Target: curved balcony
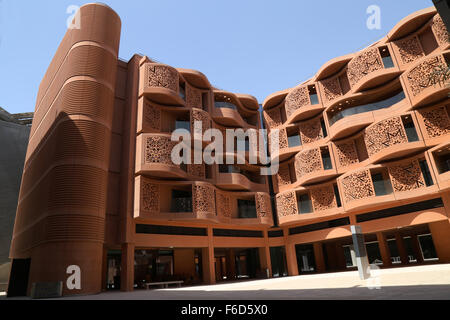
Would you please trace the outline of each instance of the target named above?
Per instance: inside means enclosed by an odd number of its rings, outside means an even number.
[[[144,96],[152,101],[162,105],[178,105],[185,106],[185,101],[183,98],[183,93],[180,89],[180,75],[176,69],[167,65],[155,63],[145,62],[147,61],[144,57],[140,67],[140,73],[139,96]]]
[[[283,121],[281,105],[268,110],[264,110],[263,113],[263,117],[265,121],[265,128],[269,130],[272,130],[283,125],[284,121]]]
[[[342,199],[344,203],[344,207],[346,211],[361,210],[376,206],[382,206],[392,202],[426,197],[438,192],[439,190],[432,173],[430,164],[423,155],[420,155],[409,159],[363,168],[349,172],[338,178],[339,190],[342,190]]]
[[[135,181],[135,199],[134,218],[141,220],[183,221],[199,221],[218,222],[215,203],[215,188],[208,183],[176,182],[153,180],[138,175]]]
[[[345,99],[340,99],[330,106],[325,113],[328,121],[330,134],[330,139],[335,140],[341,139],[350,136],[368,126],[378,119],[385,117],[387,108],[392,112],[401,111],[407,111],[410,107],[399,81],[393,81],[387,85],[364,93],[346,97]]]
[[[277,174],[272,176],[272,180],[274,191],[276,194],[291,190],[296,182],[296,177],[294,164],[296,159],[294,158],[290,160],[279,164],[279,169]]]
[[[305,222],[335,216],[344,213],[340,196],[340,193],[336,183],[328,183],[308,188],[299,188],[278,194],[276,201],[279,225],[284,226],[301,222]]]
[[[251,128],[257,129],[259,121],[258,120],[258,110],[250,110],[243,106],[237,96],[231,93],[226,92],[222,91],[214,91],[215,100],[214,105],[214,109],[212,113],[212,117],[214,121],[221,125],[228,127],[232,127]]]
[[[330,179],[337,176],[337,172],[334,157],[332,151],[331,145],[326,145],[326,146],[304,150],[297,154],[295,158],[295,168],[297,180],[297,185],[303,185],[315,183]]]
[[[232,225],[267,226],[272,226],[273,222],[270,196],[266,193],[254,192],[228,192],[218,189],[209,183],[201,182],[176,182],[156,180],[152,180],[142,176],[137,176],[135,180],[135,197],[134,218],[142,221],[180,221],[223,223]]]
[[[363,132],[347,139],[336,142],[332,144],[333,152],[335,155],[336,164],[338,173],[341,174],[363,167],[369,164],[369,159],[367,151],[365,144]]]
[[[217,211],[219,222],[226,223],[235,225],[256,226],[264,225],[269,226],[273,226],[273,220],[271,202],[269,194],[260,192],[228,192],[217,189],[216,194]]]
[[[331,77],[341,71],[348,63],[350,61],[354,58],[355,54],[352,53],[347,55],[335,58],[331,60],[330,60],[322,66],[319,70],[316,75],[315,81],[317,81],[325,79]]]
[[[286,115],[287,121],[285,122],[289,124],[293,123],[310,118],[322,112],[324,108],[321,102],[321,98],[319,94],[318,87],[313,83],[307,85],[302,85],[291,90],[289,94],[286,97],[285,105]]]
[[[167,134],[140,134],[136,140],[136,168],[135,170],[136,174],[143,174],[161,178],[187,178],[187,169],[180,165],[176,165],[172,162],[171,155],[173,149],[178,143],[171,141],[171,136]]]
[[[317,117],[303,122],[302,122],[277,129],[271,130],[270,135],[274,139],[276,139],[276,134],[278,131],[279,147],[279,152],[272,152],[271,154],[273,159],[277,158],[281,161],[284,161],[296,154],[305,148],[309,148],[315,145],[321,144],[328,135],[328,129],[321,115]],[[269,145],[273,142],[270,140]]]
[[[402,73],[401,72],[391,55],[392,50],[391,46],[388,42],[387,44],[369,48],[357,54],[348,64],[347,75],[351,88],[354,93],[366,90],[379,86],[392,80]]]
[[[436,177],[437,182],[441,191],[446,191],[450,190],[450,142],[446,142],[432,149],[427,152],[427,157],[432,167]]]
[[[420,130],[417,129],[418,125],[416,117],[414,113],[406,113],[400,116],[391,117],[375,123],[368,127],[364,133],[364,138],[369,158],[371,163],[379,163],[377,162],[403,157],[425,149],[426,147],[421,134]]]
[[[236,93],[235,95],[239,100],[243,106],[249,110],[258,111],[259,111],[259,105],[258,101],[254,96],[246,94],[242,94]]]
[[[249,191],[264,192],[266,189],[266,177],[260,175],[260,168],[256,166],[244,165],[228,165],[225,164],[217,166],[217,171],[216,176],[218,176],[216,186],[222,189],[227,190],[244,190]]]
[[[414,113],[417,115],[418,122],[425,141],[425,145],[433,147],[446,142],[450,139],[450,103],[445,104],[445,103],[426,108],[421,108]]]
[[[442,69],[446,69],[447,65],[450,61],[450,51],[446,51],[446,52],[424,57],[415,63],[406,71],[402,74],[401,78],[410,97],[412,107],[416,108],[430,104],[448,98],[448,87],[444,84],[436,82],[439,77],[436,73],[436,70]],[[436,75],[434,80],[432,74]]]
[[[431,23],[431,27],[432,31],[441,50],[445,50],[450,49],[450,36],[448,32],[447,28],[439,14],[436,14],[433,18]]]
[[[389,32],[387,36],[390,41],[399,40],[397,39],[403,38],[412,33],[429,21],[436,13],[436,9],[434,7],[430,7],[416,12],[404,18]]]
[[[177,71],[182,75],[184,79],[195,87],[203,89],[208,90],[212,87],[209,81],[206,76],[202,73],[196,70],[178,68]]]
[[[148,133],[152,132],[159,133],[165,133],[170,134],[177,129],[185,129],[191,132],[191,136],[194,134],[195,124],[195,120],[202,123],[202,133],[211,128],[212,123],[208,112],[201,109],[182,107],[172,107],[158,104],[152,102],[147,99],[139,99],[138,106],[137,134],[143,132]]]
[[[284,90],[273,93],[266,98],[263,103],[263,110],[269,110],[276,106],[280,105],[285,99],[288,94],[290,93],[290,89],[285,89],[287,90]]]

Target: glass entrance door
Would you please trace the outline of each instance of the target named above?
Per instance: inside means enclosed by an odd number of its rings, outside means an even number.
[[[316,270],[315,261],[314,250],[313,245],[297,245],[296,248],[298,266],[299,272],[307,273],[309,272],[313,272]]]
[[[120,290],[120,286],[121,262],[121,251],[108,251],[107,258],[107,287],[106,285],[107,290]]]

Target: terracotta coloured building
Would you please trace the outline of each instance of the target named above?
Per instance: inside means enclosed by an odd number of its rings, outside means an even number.
[[[450,104],[447,87],[429,85],[426,81],[434,68],[450,60],[450,43],[441,19],[432,8],[423,10],[401,21],[388,36],[361,52],[334,59],[322,67],[314,78],[298,87],[271,95],[264,103],[264,125],[271,130],[280,129],[280,172],[269,178],[260,175],[261,165],[250,164],[247,151],[242,165],[175,165],[170,158],[176,143],[171,140],[171,133],[178,127],[193,132],[195,120],[203,123],[203,131],[212,128],[223,131],[229,128],[262,129],[258,100],[251,96],[215,89],[201,72],[173,68],[137,54],[127,62],[118,59],[121,22],[116,13],[103,4],[89,4],[81,8],[81,29],[68,30],[39,88],[25,165],[11,250],[13,264],[9,290],[15,294],[28,294],[33,283],[64,282],[63,294],[97,293],[109,289],[133,290],[154,282],[180,280],[187,284],[343,270],[354,269],[350,225],[359,224],[364,229],[370,261],[387,267],[404,264],[450,262],[450,194],[449,190]],[[65,284],[68,267],[74,265],[81,268],[81,289],[70,290]],[[207,144],[195,140],[192,148],[205,148]],[[223,156],[240,157],[237,152]]]

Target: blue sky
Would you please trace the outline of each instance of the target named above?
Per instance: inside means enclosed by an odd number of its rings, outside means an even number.
[[[252,94],[261,102],[271,93],[295,86],[314,75],[323,64],[331,59],[363,48],[384,36],[398,21],[417,10],[432,6],[432,0],[334,0],[312,1],[289,0],[120,0],[103,0],[122,17],[122,32],[120,57],[127,60],[135,53],[142,53],[158,61],[177,67],[195,69],[204,73],[215,86],[228,91]],[[34,111],[36,96],[39,84],[66,30],[66,22],[69,16],[66,10],[70,5],[82,5],[90,1],[62,0],[0,0],[0,106],[12,113]],[[369,16],[365,10],[371,5],[378,5],[381,9],[381,30],[370,30],[365,26]]]

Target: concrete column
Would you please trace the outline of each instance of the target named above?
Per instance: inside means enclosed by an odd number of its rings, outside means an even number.
[[[411,238],[411,240],[414,252],[418,263],[424,263],[424,261],[422,253],[418,239],[417,235],[412,235]]]
[[[364,238],[361,227],[352,225],[351,228],[353,244],[355,250],[357,263],[360,279],[364,280],[369,278],[370,276],[368,256],[367,253]]]
[[[135,248],[134,244],[127,243],[122,245],[121,271],[121,291],[134,291],[134,266]]]
[[[324,259],[323,248],[323,247],[322,243],[314,243],[314,252],[316,267],[316,271],[320,273],[326,272],[326,267]]]
[[[203,280],[205,284],[215,284],[216,282],[215,268],[214,261],[214,255],[213,236],[213,232],[212,227],[208,228],[208,247],[206,248],[202,248],[202,260],[203,276]]]
[[[443,221],[435,222],[429,224],[429,228],[431,232],[436,252],[441,263],[450,263],[450,220],[445,220]]]
[[[269,239],[267,230],[265,230],[264,233],[265,242],[265,246],[264,247],[259,249],[260,262],[262,270],[265,272],[268,270],[268,276],[270,279],[273,275],[271,262],[270,247]]]
[[[264,274],[266,277],[266,270],[270,271],[268,273],[269,278],[271,277],[272,271],[271,273],[271,268],[270,251],[268,247],[262,247],[264,248],[259,248],[259,254],[261,270]]]
[[[236,270],[235,257],[234,250],[232,249],[228,249],[226,252],[226,266],[227,276],[227,280],[234,279],[236,279]]]
[[[401,258],[402,264],[409,264],[409,261],[403,238],[400,234],[401,233],[396,233],[395,236],[398,250]]]
[[[392,265],[391,257],[390,252],[387,241],[385,235],[381,232],[377,233],[377,235],[376,233],[379,246],[379,247],[383,262],[383,266],[386,267],[391,267]]]
[[[294,244],[286,244],[286,256],[288,272],[289,276],[297,276],[299,275],[297,259],[296,255],[295,246]]]

